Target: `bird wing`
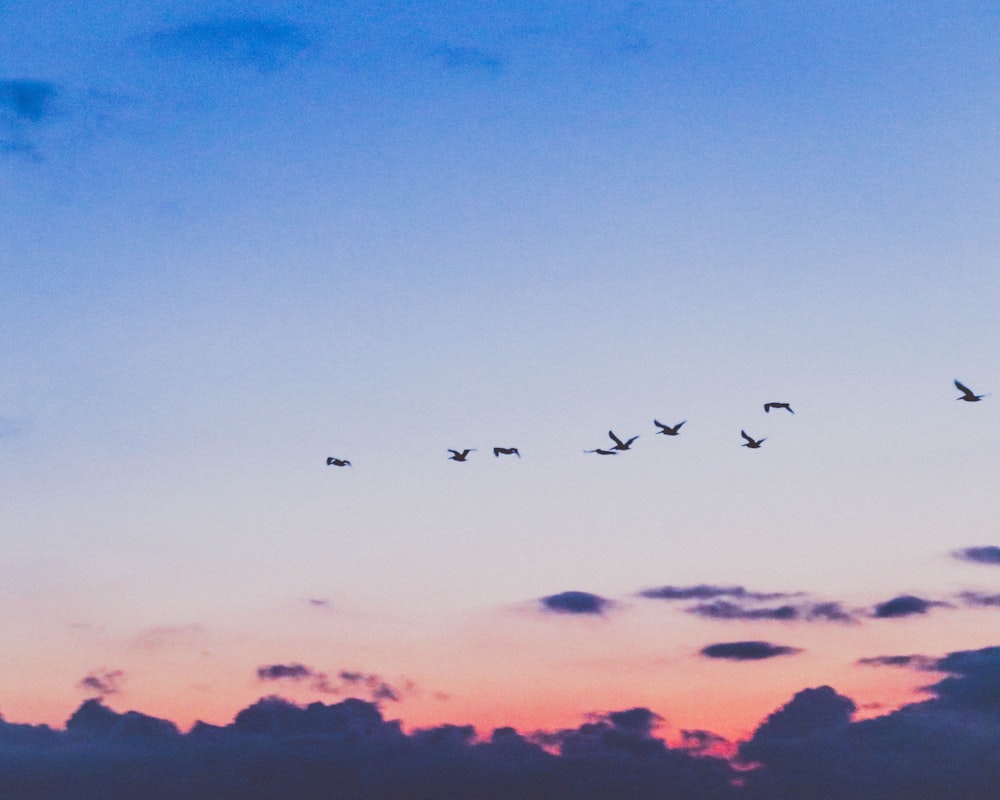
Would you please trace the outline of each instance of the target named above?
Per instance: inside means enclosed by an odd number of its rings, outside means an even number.
[[[618,446],[623,447],[625,446],[624,442],[615,435],[610,429],[608,433],[610,437]]]
[[[959,381],[960,380],[954,379],[954,385],[967,396],[975,396],[973,392],[966,386]]]
[[[765,403],[764,406],[765,413],[769,413],[770,409],[776,404],[773,403]]]
[[[630,438],[625,442],[624,446],[626,449],[631,446],[632,443],[638,438],[639,438],[639,434]]]
[[[754,439],[747,434],[744,430],[741,430],[741,436],[748,442],[754,442]]]
[[[658,421],[659,420],[654,419],[654,424],[660,428],[664,430],[669,430],[669,426],[666,425]]]

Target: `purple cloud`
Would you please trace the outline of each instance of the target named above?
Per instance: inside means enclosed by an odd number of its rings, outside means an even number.
[[[720,586],[700,584],[691,586],[665,586],[643,590],[639,592],[639,596],[652,599],[673,600],[709,600],[722,597],[728,597],[752,600],[770,600],[781,599],[800,595],[800,593],[788,593],[780,592],[768,593],[752,592],[741,586]]]
[[[739,641],[741,642],[718,643],[707,646],[700,651],[703,656],[715,659],[723,659],[739,661],[749,661],[766,659],[778,656],[795,654],[801,652],[799,648],[777,645],[761,641]]]
[[[108,670],[102,669],[90,672],[78,682],[77,686],[98,697],[120,693],[119,681],[124,678],[125,673],[121,670]]]
[[[580,591],[566,591],[561,593],[541,598],[540,602],[547,611],[563,614],[586,615],[601,615],[613,605],[612,601],[591,593]]]
[[[901,595],[885,602],[875,605],[870,616],[876,618],[887,619],[926,614],[931,608],[940,606],[947,607],[947,603],[929,600],[911,595]]]
[[[316,672],[311,668],[299,663],[291,664],[277,664],[261,666],[257,670],[257,675],[259,679],[263,681],[286,680],[299,681],[306,678],[318,676],[322,674]]]
[[[1000,565],[1000,547],[996,546],[982,546],[980,547],[972,547],[959,550],[953,551],[952,555],[958,559],[976,563],[994,565]]]
[[[896,655],[869,657],[860,659],[856,662],[858,665],[879,667],[883,666],[908,668],[923,671],[937,671],[938,659],[922,655]]]

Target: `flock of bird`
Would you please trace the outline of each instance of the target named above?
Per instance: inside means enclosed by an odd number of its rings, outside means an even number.
[[[639,438],[639,434],[623,440],[610,429],[607,433],[614,444],[605,448],[601,447],[583,451],[585,453],[605,456],[614,455],[630,450],[634,442]],[[969,402],[978,402],[988,395],[975,393],[956,378],[953,385],[963,393],[955,399]],[[671,426],[654,419],[654,423],[658,429],[655,433],[670,436],[677,436],[686,419]],[[471,453],[477,452],[477,448],[466,448],[461,450],[451,449],[446,450],[451,454],[446,458],[458,462],[466,462]],[[759,449],[766,438],[755,439],[744,430],[740,430],[741,436],[744,440],[742,446],[751,449]],[[763,405],[765,413],[769,413],[773,409],[785,410],[791,414],[795,413],[788,402],[768,402]],[[509,455],[521,456],[518,447],[497,447],[492,448],[494,457]],[[347,467],[352,466],[351,461],[337,457],[327,457],[326,466]]]

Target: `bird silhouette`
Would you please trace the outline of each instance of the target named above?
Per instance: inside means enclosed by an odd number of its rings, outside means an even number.
[[[751,437],[745,431],[741,430],[741,435],[746,441],[743,446],[753,449],[758,449],[766,439],[766,437],[758,440]]]
[[[672,436],[675,436],[679,434],[679,429],[685,424],[686,420],[678,423],[672,427],[659,422],[658,420],[654,419],[654,424],[661,429],[656,433]]]
[[[495,457],[499,457],[502,453],[507,455],[514,454],[519,458],[521,457],[518,448],[510,447],[512,448],[497,447],[493,447],[493,453]]]
[[[474,452],[476,450],[474,449],[466,449],[462,451],[458,451],[453,449],[447,449],[452,455],[448,457],[451,460],[462,462],[466,461],[470,452]]]
[[[616,449],[609,450],[598,448],[597,449],[587,450],[583,451],[586,453],[595,453],[601,455],[617,455],[619,451]]]
[[[959,397],[955,399],[962,400],[969,402],[977,402],[987,395],[978,395],[974,393],[967,387],[958,380],[954,380],[954,384],[963,394]]]
[[[326,461],[326,466],[334,466],[341,467],[348,466],[348,467],[352,466],[350,461],[345,459],[338,458],[332,457],[328,457]]]
[[[615,444],[613,449],[617,451],[624,451],[629,450],[632,444],[638,438],[638,435],[632,437],[625,441],[623,441],[610,430],[609,430],[608,434]]]
[[[766,413],[769,413],[772,408],[777,409],[785,409],[794,415],[794,412],[789,403],[779,402],[769,402],[764,404],[764,409]]]

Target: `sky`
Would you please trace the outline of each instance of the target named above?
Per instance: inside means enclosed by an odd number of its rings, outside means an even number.
[[[342,706],[407,741],[436,726],[474,726],[478,739],[455,743],[463,759],[499,728],[517,730],[546,758],[575,736],[629,733],[689,753],[699,730],[776,778],[789,751],[768,750],[778,709],[815,711],[842,733],[950,714],[966,687],[1000,686],[1000,499],[1000,315],[999,15],[993,3],[594,2],[474,3],[109,2],[32,4],[0,1],[0,411],[0,629],[5,646],[0,712],[9,725],[51,726],[52,743],[83,712],[159,720],[187,743],[195,721],[229,727],[243,710]],[[613,447],[608,430],[635,444],[611,457],[583,451]],[[684,424],[677,436],[659,436],[654,421]],[[984,400],[960,403],[956,378]],[[644,708],[641,722],[612,715]],[[741,431],[766,442],[745,448]]]

